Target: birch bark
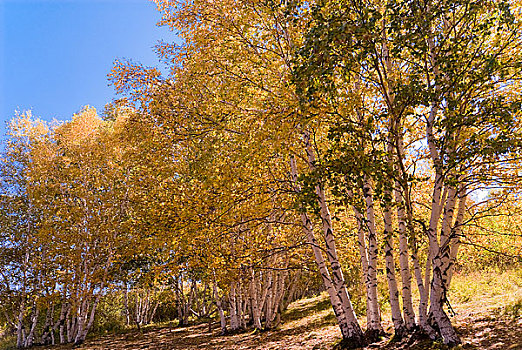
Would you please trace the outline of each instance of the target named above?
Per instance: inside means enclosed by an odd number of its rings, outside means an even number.
[[[63,298],[60,313],[58,324],[59,324],[59,333],[60,343],[63,344],[65,343],[65,336],[67,317],[69,306],[65,298],[65,293]]]
[[[41,338],[40,343],[43,344],[48,344],[50,339],[50,334],[53,330],[52,329],[52,319],[51,317],[54,312],[54,305],[52,301],[50,306],[49,304],[47,307],[44,324],[43,326]]]
[[[386,270],[392,319],[394,326],[396,337],[401,338],[405,335],[406,331],[400,308],[399,295],[395,272],[395,264],[393,254],[393,232],[391,208],[390,202],[385,204],[384,215],[385,259]],[[391,197],[391,191],[387,190],[389,197]]]
[[[34,335],[38,320],[39,312],[38,304],[36,298],[33,302],[32,310],[31,315],[31,326],[28,334],[26,338],[24,343],[24,347],[31,347],[33,344],[35,335]]]
[[[453,226],[452,231],[450,243],[450,255],[449,266],[446,267],[447,273],[444,280],[445,288],[447,291],[450,286],[452,278],[460,244],[460,238],[462,234],[462,228],[466,206],[467,194],[465,188],[462,188],[459,194],[459,199],[458,210],[456,220]]]
[[[212,284],[213,295],[215,300],[220,320],[220,324],[221,332],[219,332],[223,335],[227,333],[226,321],[221,299],[219,296],[217,286],[217,280],[215,271],[213,269],[213,278],[214,280]]]
[[[75,341],[75,344],[82,344],[85,340],[90,329],[91,329],[94,322],[95,314],[97,306],[101,297],[101,292],[96,295],[96,296],[89,310],[89,308],[86,309],[84,319],[85,317],[84,325],[78,332],[78,334]],[[103,289],[103,285],[102,287],[99,289]]]
[[[366,242],[366,236],[364,230],[364,219],[361,213],[358,208],[354,205],[352,207],[356,218],[357,224],[358,244],[362,270],[363,272],[363,281],[365,286],[366,294],[366,307],[367,311],[371,310],[370,309],[370,298],[369,294],[370,286],[370,281],[368,273],[368,258]],[[367,320],[367,326],[371,323],[371,312],[366,312]]]
[[[319,245],[314,235],[312,223],[309,217],[301,208],[301,212],[300,216],[303,229],[314,254],[314,257],[325,288],[329,296],[332,307],[344,339],[350,339],[353,337],[358,344],[363,344],[363,335],[357,320],[353,323],[349,323],[347,316],[342,306],[342,302],[338,292],[335,287],[331,277]],[[293,181],[296,193],[302,191],[297,184],[297,168],[295,160],[293,156],[290,160],[292,180]]]
[[[436,97],[431,103],[430,110],[426,125],[426,134],[430,156],[432,160],[435,171],[435,179],[432,197],[431,213],[429,226],[427,234],[429,241],[429,252],[431,256],[432,270],[433,274],[431,282],[430,301],[430,315],[436,324],[439,330],[445,344],[452,345],[457,345],[461,343],[461,340],[453,327],[449,318],[443,309],[443,285],[441,259],[441,248],[437,236],[437,229],[442,207],[442,190],[444,183],[444,176],[441,155],[440,155],[435,141],[434,128],[435,119],[439,111],[439,103]],[[436,79],[440,79],[441,75],[435,50],[435,42],[431,30],[427,39],[428,45],[430,62]],[[451,208],[452,196],[448,195],[447,203]],[[434,87],[437,94],[440,94],[440,87],[436,84]]]
[[[231,331],[237,331],[239,328],[239,324],[237,315],[237,311],[236,306],[237,308],[236,293],[236,286],[235,282],[231,282],[231,288],[229,297],[230,311],[230,323]]]
[[[250,298],[254,328],[258,330],[262,330],[261,320],[261,316],[260,305],[258,305],[258,296],[257,283],[255,273],[256,272],[252,269],[251,271]]]
[[[347,328],[342,333],[345,340],[358,344],[362,344],[364,338],[356,316],[347,290],[340,263],[338,258],[333,231],[332,222],[323,187],[320,181],[316,184],[316,191],[317,199],[320,209],[320,215],[322,223],[323,234],[326,245],[326,251],[328,259],[330,263],[332,280],[334,287],[347,321]],[[303,136],[309,169],[313,172],[315,169],[315,157],[310,138],[310,134],[307,130]]]
[[[395,196],[395,200],[397,204],[398,233],[399,237],[399,259],[402,287],[401,291],[403,307],[403,311],[405,326],[408,331],[411,331],[415,326],[415,316],[412,299],[411,280],[411,274],[409,262],[409,256],[408,241],[406,233],[406,224],[404,204],[403,196],[399,182],[396,182]]]
[[[23,347],[25,335],[23,330],[24,328],[23,320],[25,313],[26,298],[24,293],[22,297],[22,301],[20,303],[19,312],[18,314],[16,327],[17,331],[17,345],[16,343],[17,348],[19,348]]]
[[[366,204],[366,225],[368,232],[368,295],[369,303],[370,323],[368,326],[368,330],[373,338],[378,338],[383,333],[378,302],[377,285],[377,266],[378,248],[376,230],[374,208],[373,193],[370,181],[366,175],[364,177],[363,190],[363,194]]]

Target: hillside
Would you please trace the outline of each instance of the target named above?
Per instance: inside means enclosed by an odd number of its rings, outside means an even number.
[[[297,301],[292,304],[283,316],[283,323],[279,330],[256,333],[252,332],[226,336],[218,336],[219,328],[215,324],[212,333],[209,333],[207,324],[176,328],[155,326],[144,329],[140,332],[135,330],[124,334],[103,336],[90,339],[80,349],[177,349],[227,349],[231,350],[248,349],[332,349],[341,337],[326,295]],[[461,349],[522,349],[522,271],[515,272],[462,275],[456,276],[452,296],[455,314],[453,321],[464,342]],[[379,343],[370,346],[366,349],[444,349],[441,346],[419,342],[390,343],[388,338]],[[389,314],[383,314],[384,322],[388,332],[393,332]],[[71,349],[73,346],[57,346],[55,347],[36,347],[36,349]]]

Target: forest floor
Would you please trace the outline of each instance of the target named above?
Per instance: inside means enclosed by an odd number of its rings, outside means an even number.
[[[249,332],[221,337],[215,327],[210,334],[207,324],[176,328],[153,326],[137,331],[131,331],[124,334],[104,336],[88,340],[80,349],[158,349],[186,350],[205,349],[227,349],[231,350],[250,349],[332,349],[341,336],[325,294],[317,297],[294,302],[283,316],[283,323],[278,330],[259,332]],[[483,274],[454,277],[456,287],[452,290],[453,308],[455,315],[452,319],[464,342],[460,349],[492,349],[505,350],[522,349],[522,273],[517,273],[516,279],[513,274],[499,275],[489,278]],[[387,338],[379,343],[373,344],[365,349],[384,349],[388,350],[405,349],[421,350],[426,349],[445,349],[439,344],[427,344],[422,342],[410,343],[391,343]],[[392,327],[388,315],[384,314],[384,325],[387,332],[392,333]],[[71,349],[70,345],[55,347],[37,347],[37,349]]]

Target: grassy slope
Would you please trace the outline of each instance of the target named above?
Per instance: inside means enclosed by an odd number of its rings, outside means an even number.
[[[151,327],[140,332],[134,331],[124,334],[107,336],[91,339],[81,349],[253,349],[330,349],[339,340],[340,334],[327,299],[324,295],[314,298],[301,300],[293,303],[283,317],[283,323],[279,330],[256,333],[251,332],[227,336],[219,336],[217,328],[208,334],[207,325],[202,325],[183,328]],[[522,270],[502,273],[476,273],[465,275],[456,275],[450,297],[456,315],[453,320],[465,343],[462,349],[522,349]],[[411,344],[388,344],[386,339],[378,345],[382,349],[442,349],[441,345]],[[388,314],[384,313],[384,325],[391,331],[391,325]],[[51,347],[57,350],[73,348],[70,346]],[[36,347],[42,349],[49,347]]]

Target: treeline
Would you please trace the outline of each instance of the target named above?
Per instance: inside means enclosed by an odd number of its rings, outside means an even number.
[[[69,122],[49,126],[27,114],[20,115],[11,122],[2,164],[2,251],[1,319],[17,335],[17,347],[28,347],[34,344],[82,343],[93,326],[97,307],[104,295],[119,300],[114,318],[124,317],[126,324],[140,327],[158,319],[169,320],[177,319],[179,325],[187,325],[190,319],[207,320],[220,317],[222,333],[240,330],[249,322],[259,329],[277,327],[280,315],[290,302],[321,289],[308,272],[312,269],[298,235],[292,238],[292,229],[280,228],[282,210],[263,203],[275,200],[268,192],[265,198],[229,199],[229,205],[240,205],[265,217],[254,218],[245,212],[231,211],[235,216],[243,214],[249,219],[239,224],[219,220],[217,206],[223,195],[210,188],[203,194],[203,181],[186,178],[179,169],[186,166],[167,155],[170,149],[141,147],[142,142],[149,143],[154,137],[153,133],[137,132],[125,110],[103,121],[92,108],[85,108]]]
[[[169,74],[127,62],[117,62],[110,77],[117,91],[127,96],[108,105],[101,119],[92,108],[85,108],[69,122],[49,126],[25,113],[13,119],[2,157],[1,248],[0,318],[17,336],[18,348],[38,343],[82,343],[93,325],[100,300],[107,293],[123,299],[121,312],[128,324],[145,325],[162,313],[184,325],[192,318],[220,320],[221,332],[277,328],[281,314],[292,300],[323,290],[327,292],[347,349],[377,341],[384,333],[381,316],[382,301],[389,303],[396,338],[420,334],[457,346],[461,341],[447,314],[448,292],[462,243],[472,243],[470,233],[496,233],[501,230],[490,219],[518,214],[518,191],[521,142],[521,50],[520,3],[513,1],[252,1],[219,0],[186,2],[155,0],[166,24],[185,41],[181,46],[161,42],[156,49]],[[519,235],[512,244],[489,247],[491,252],[501,249],[507,260],[517,262]],[[365,311],[367,321],[364,333],[355,311]],[[379,287],[380,276],[385,278],[386,289]],[[482,237],[475,245],[489,242]]]

